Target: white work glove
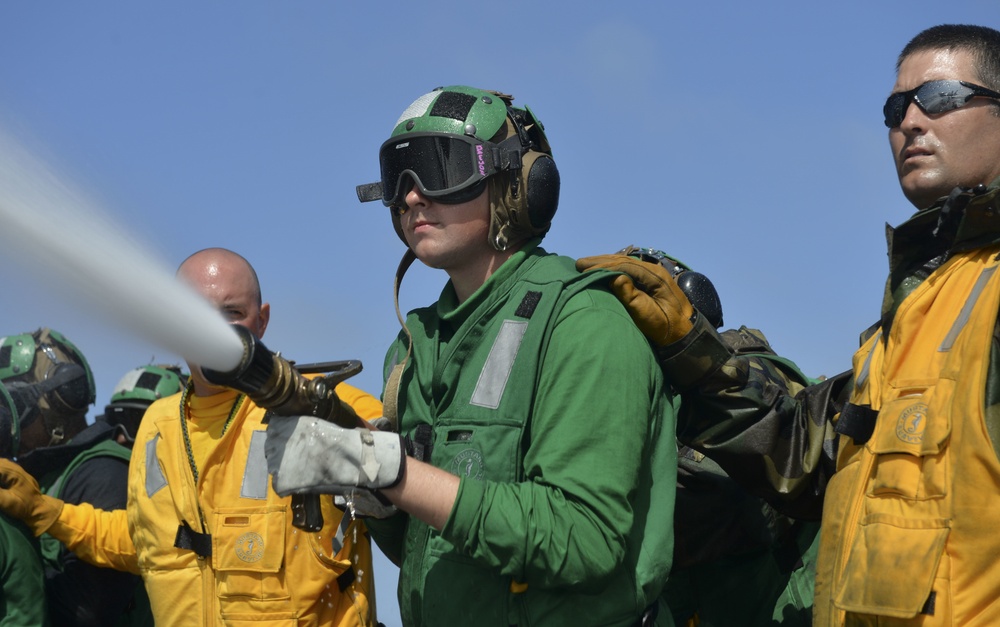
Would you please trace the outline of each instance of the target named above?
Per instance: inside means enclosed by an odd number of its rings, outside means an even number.
[[[299,493],[346,494],[356,487],[374,489],[391,487],[399,482],[405,469],[405,450],[399,434],[373,431],[362,427],[348,429],[312,416],[274,417],[268,422],[265,452],[275,491],[282,496]]]

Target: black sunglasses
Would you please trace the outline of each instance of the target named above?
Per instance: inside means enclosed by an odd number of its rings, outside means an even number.
[[[927,82],[909,91],[894,93],[889,96],[883,108],[885,126],[889,128],[899,127],[902,122],[911,100],[917,104],[926,114],[938,114],[964,107],[973,97],[985,97],[1000,101],[1000,93],[969,82],[954,80],[937,80]]]

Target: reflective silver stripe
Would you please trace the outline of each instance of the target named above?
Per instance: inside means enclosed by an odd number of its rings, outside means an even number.
[[[268,474],[265,453],[266,431],[253,431],[247,457],[241,490],[241,497],[266,501],[268,486]]]
[[[968,322],[974,307],[983,290],[998,266],[992,266],[983,270],[976,282],[969,297],[938,350],[941,352],[947,352],[952,348],[960,332]]]
[[[878,343],[883,329],[879,329],[875,336],[873,341],[871,344],[872,347],[869,351],[860,371],[855,379],[855,389],[859,390],[864,384],[869,374],[870,363],[876,346]]]
[[[336,534],[332,541],[332,545],[333,555],[335,556],[339,553],[343,546],[343,543],[346,531],[351,521],[351,517],[346,511],[342,518]]]
[[[494,342],[489,355],[478,380],[477,385],[470,402],[471,404],[494,409],[498,407],[528,324],[527,321],[505,320]]]
[[[161,489],[167,486],[167,482],[164,474],[157,460],[157,448],[159,437],[158,433],[154,438],[146,443],[145,484],[147,497],[151,497]]]

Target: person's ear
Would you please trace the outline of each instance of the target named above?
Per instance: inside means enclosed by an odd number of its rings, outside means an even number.
[[[270,308],[269,303],[264,302],[260,307],[258,316],[259,324],[258,339],[263,337],[269,322],[270,312]]]

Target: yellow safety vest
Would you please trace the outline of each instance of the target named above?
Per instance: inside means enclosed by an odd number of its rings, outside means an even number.
[[[364,523],[344,515],[327,495],[321,498],[325,525],[319,533],[307,533],[291,526],[291,497],[280,497],[272,490],[264,456],[265,411],[246,398],[233,415],[230,427],[215,446],[195,486],[182,434],[177,395],[157,401],[147,410],[136,437],[130,465],[127,511],[100,512],[87,505],[66,505],[49,532],[89,562],[142,574],[156,626],[255,627],[368,627],[375,624],[371,549]],[[336,393],[365,420],[381,415],[381,405],[376,398],[341,382]],[[211,547],[179,548],[179,526],[187,522]]]
[[[854,356],[855,387],[850,403],[878,411],[871,437],[860,443],[847,436],[841,436],[837,470],[827,487],[815,595],[815,626],[859,625],[1000,626],[1000,465],[984,425],[985,391],[992,341],[1000,300],[999,246],[954,256],[922,283],[900,304],[887,338],[878,331]]]

